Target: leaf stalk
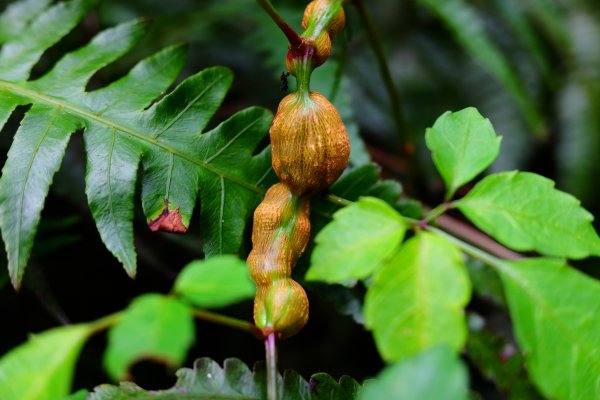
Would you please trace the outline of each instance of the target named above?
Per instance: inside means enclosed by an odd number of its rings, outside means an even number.
[[[277,375],[277,357],[276,340],[275,333],[270,333],[265,340],[266,359],[267,369],[267,400],[278,400]]]

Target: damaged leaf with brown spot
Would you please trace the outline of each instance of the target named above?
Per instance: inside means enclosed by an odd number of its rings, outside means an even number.
[[[179,208],[175,208],[174,210],[169,208],[169,203],[165,199],[165,206],[162,213],[156,218],[148,222],[149,228],[154,232],[162,232],[177,233],[184,234],[187,230],[187,226],[184,225],[182,221],[181,215],[179,212]]]

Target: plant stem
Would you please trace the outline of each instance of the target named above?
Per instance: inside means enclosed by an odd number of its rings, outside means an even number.
[[[122,312],[117,312],[103,317],[90,323],[92,335],[106,329],[114,325],[119,321],[122,316]]]
[[[292,46],[295,47],[299,46],[302,42],[301,37],[295,31],[285,20],[274,7],[269,0],[256,0],[269,15],[274,21],[285,35]]]
[[[193,310],[193,314],[196,318],[218,324],[234,328],[240,330],[248,332],[252,334],[259,339],[263,339],[264,337],[260,329],[250,322],[226,316],[216,313],[204,310]]]
[[[330,193],[326,195],[326,199],[335,204],[341,206],[347,206],[353,204],[353,202],[333,194]]]
[[[454,243],[465,253],[476,259],[477,259],[488,265],[497,269],[502,269],[502,260],[478,248],[459,239],[454,236],[447,233],[442,230],[436,228],[428,225],[425,229]]]
[[[430,222],[434,220],[435,220],[442,215],[447,211],[453,207],[453,204],[449,202],[444,202],[428,212],[424,220],[426,222]]]
[[[507,259],[518,259],[524,257],[520,254],[512,251],[503,246],[473,227],[456,219],[446,215],[440,215],[436,221],[436,225],[452,235],[459,237],[488,252],[500,258]]]
[[[267,369],[267,400],[278,400],[277,375],[277,354],[275,333],[270,333],[265,340],[266,359]]]
[[[408,134],[403,112],[401,99],[393,81],[391,74],[380,39],[375,29],[373,21],[365,4],[364,0],[353,0],[357,8],[362,22],[366,30],[368,39],[376,57],[381,75],[388,93],[393,116],[402,148],[409,142]]]

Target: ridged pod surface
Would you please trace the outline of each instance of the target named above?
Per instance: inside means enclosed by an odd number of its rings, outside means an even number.
[[[272,186],[267,192],[263,201],[255,210],[252,238],[253,248],[247,260],[253,280],[257,283],[257,293],[254,305],[254,317],[256,325],[266,334],[276,331],[280,337],[290,336],[302,328],[308,319],[308,300],[302,287],[290,278],[293,266],[304,251],[310,237],[309,203],[308,198],[294,194],[286,184],[279,183]]]
[[[250,267],[252,278],[259,286],[268,284],[271,280],[289,277],[293,266],[304,251],[308,242],[310,234],[309,205],[309,200],[293,194],[285,184],[279,183],[272,186],[267,192],[263,201],[255,210],[252,237],[253,247],[247,261]]]
[[[291,278],[292,269],[306,248],[310,234],[310,196],[314,193],[325,189],[338,179],[349,162],[350,144],[346,129],[337,110],[322,94],[308,90],[311,71],[327,60],[331,51],[331,36],[343,28],[345,17],[340,0],[315,0],[309,4],[305,12],[303,23],[304,27],[311,26],[288,52],[286,63],[289,72],[297,78],[298,91],[285,97],[280,103],[270,131],[272,150],[272,166],[281,181],[268,190],[262,202],[255,211],[252,238],[253,248],[247,259],[251,274],[258,287],[253,308],[255,323],[265,336],[275,334],[282,339],[298,332],[307,323],[309,311],[307,295],[302,287]]]
[[[330,5],[331,1],[329,0],[314,0],[309,3],[306,7],[304,13],[302,21],[302,25],[303,29],[307,29],[310,20],[316,18],[323,13],[324,9]],[[345,24],[345,13],[342,7],[339,11],[335,16],[328,26],[327,31],[329,35],[333,36],[340,32],[344,28]]]
[[[273,168],[281,181],[286,183],[295,193],[313,192],[325,189],[337,180],[348,164],[350,149],[350,144],[346,129],[337,110],[324,96],[317,92],[311,92],[309,96],[293,93],[288,95],[281,101],[270,131],[272,147]]]

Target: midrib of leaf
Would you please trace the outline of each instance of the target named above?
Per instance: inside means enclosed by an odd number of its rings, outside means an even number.
[[[151,137],[145,135],[135,130],[118,124],[98,114],[82,109],[53,97],[45,95],[34,90],[24,88],[18,85],[8,82],[0,80],[0,89],[34,100],[34,103],[39,102],[61,109],[61,108],[86,119],[92,121],[105,125],[118,132],[125,133],[132,136],[139,141],[153,145],[162,149],[167,152],[186,160],[224,179],[228,180],[248,190],[259,194],[263,194],[264,190],[250,183],[245,182],[237,178],[227,174],[199,159],[181,152],[174,148]]]
[[[27,186],[29,180],[31,169],[36,158],[40,148],[48,133],[50,129],[53,125],[56,119],[60,113],[61,108],[57,106],[53,114],[37,144],[33,155],[30,160],[20,194],[19,207],[19,216],[18,221],[17,232],[18,238],[21,238],[21,232],[23,213],[25,190]],[[16,265],[20,265],[20,250],[21,246],[17,244],[16,249]]]
[[[452,180],[452,186],[447,196],[452,196],[457,189],[457,182],[458,178],[463,166],[467,147],[470,140],[471,135],[472,121],[472,113],[469,113],[469,116],[466,131],[465,137],[459,152],[460,157],[459,158],[455,169],[456,173]]]
[[[111,171],[112,165],[112,159],[116,137],[116,133],[113,127],[111,131],[112,138],[108,158],[107,174],[108,194],[108,200],[110,213],[110,217],[113,227],[117,226],[114,216],[112,197]],[[121,230],[117,228],[117,232],[119,247],[121,252],[125,258],[127,253],[123,247],[122,240],[120,234]],[[129,265],[129,259],[128,262]]]
[[[220,204],[219,219],[219,254],[223,254],[223,222],[224,224],[223,217],[224,213],[225,193],[225,183],[223,177],[220,178],[221,194]]]
[[[496,267],[500,269],[502,273],[509,277],[515,285],[520,287],[534,302],[539,308],[540,313],[545,315],[565,334],[584,357],[600,371],[600,360],[596,358],[591,357],[591,355],[597,352],[597,349],[591,348],[587,349],[578,339],[574,332],[570,329],[568,325],[564,324],[561,320],[545,302],[543,298],[536,295],[534,290],[530,290],[529,286],[519,280],[519,277],[514,275],[509,268],[505,268],[501,263],[497,263]],[[539,324],[535,323],[536,331]],[[539,337],[538,333],[536,332],[536,337]]]

